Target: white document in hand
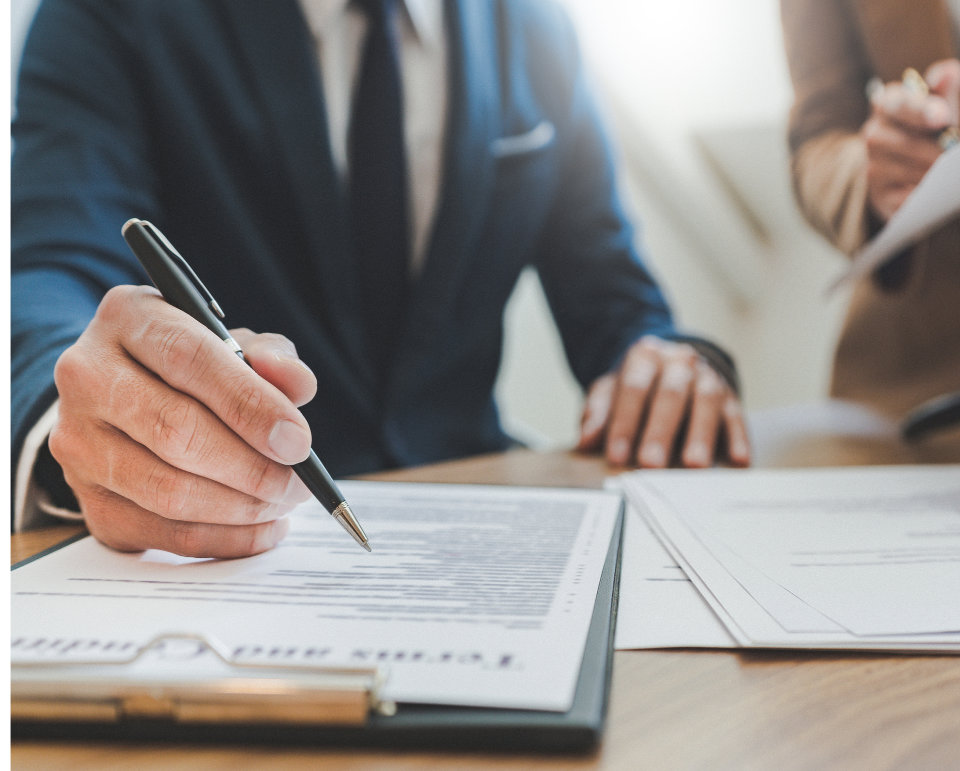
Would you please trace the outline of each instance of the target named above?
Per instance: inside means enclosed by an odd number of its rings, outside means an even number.
[[[927,466],[775,471],[642,472],[630,475],[624,487],[739,641],[746,645],[960,650],[960,466]]]
[[[878,234],[855,255],[852,265],[831,287],[831,291],[860,278],[872,272],[906,248],[922,239],[949,221],[960,217],[960,145],[956,145],[943,153],[928,171],[919,184]]]
[[[190,560],[165,553],[119,554],[87,538],[13,571],[11,580],[12,660],[122,658],[159,634],[190,633],[218,641],[244,663],[385,667],[389,676],[381,696],[395,701],[565,711],[571,706],[601,573],[622,502],[619,494],[591,491],[351,482],[341,487],[371,538],[372,555],[361,550],[317,503],[307,503],[293,511],[291,533],[275,550],[241,560]]]

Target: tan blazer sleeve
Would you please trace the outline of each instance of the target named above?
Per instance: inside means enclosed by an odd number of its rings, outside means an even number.
[[[805,142],[792,154],[791,171],[795,195],[807,220],[842,252],[852,255],[872,236],[876,226],[871,219],[867,202],[867,161],[865,145],[859,134],[841,131],[833,131],[813,137]]]
[[[801,208],[810,223],[844,252],[854,253],[879,225],[868,214],[866,182],[866,151],[858,132],[870,113],[865,86],[874,75],[885,81],[898,80],[907,66],[924,71],[931,62],[957,55],[949,13],[945,0],[787,0],[781,0],[781,15],[787,59],[794,88],[794,102],[788,127],[794,191]]]
[[[858,131],[870,113],[864,89],[871,75],[855,21],[845,3],[831,0],[781,0],[781,15],[787,59],[794,90],[794,102],[790,117],[788,134],[794,192],[802,211],[811,224],[842,251],[852,254],[869,235],[866,199],[866,151]]]

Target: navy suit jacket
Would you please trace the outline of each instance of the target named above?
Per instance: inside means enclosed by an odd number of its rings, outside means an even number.
[[[612,163],[568,20],[553,3],[530,0],[449,0],[446,9],[450,47],[450,101],[441,195],[423,272],[413,290],[385,395],[379,397],[358,321],[344,215],[345,203],[329,150],[323,98],[312,41],[296,0],[47,0],[40,8],[24,49],[16,110],[12,180],[12,405],[14,462],[27,431],[56,397],[52,374],[56,357],[82,333],[106,290],[115,285],[150,283],[120,237],[120,226],[131,216],[155,222],[189,259],[236,326],[285,334],[319,378],[319,393],[303,411],[312,426],[316,452],[337,476],[506,448],[492,392],[500,360],[503,306],[524,266],[536,266],[576,377],[585,385],[615,365],[628,345],[644,333],[676,336],[664,298],[634,252],[633,234],[617,199]],[[497,141],[530,133],[540,141]]]

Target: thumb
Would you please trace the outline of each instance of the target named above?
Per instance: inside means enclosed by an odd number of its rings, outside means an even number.
[[[941,97],[946,101],[949,107],[951,117],[950,121],[951,125],[957,125],[960,120],[960,59],[948,59],[936,62],[928,68],[925,78],[929,86],[931,93]]]

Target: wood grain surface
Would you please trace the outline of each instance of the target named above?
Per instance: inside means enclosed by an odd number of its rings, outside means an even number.
[[[17,769],[69,768],[73,771],[127,769],[344,769],[348,771],[446,769],[866,769],[960,769],[960,657],[909,655],[668,650],[617,652],[615,659],[608,726],[602,748],[593,755],[572,757],[339,750],[226,746],[137,745],[16,741],[12,747],[12,766]],[[901,444],[892,426],[845,405],[808,405],[759,413],[753,420],[756,465],[789,466],[960,461],[960,433],[945,435],[918,447]],[[518,451],[375,475],[370,478],[397,480],[598,487],[612,470],[599,459],[564,452],[546,453]],[[69,526],[12,536],[11,554],[15,562],[80,530]]]

